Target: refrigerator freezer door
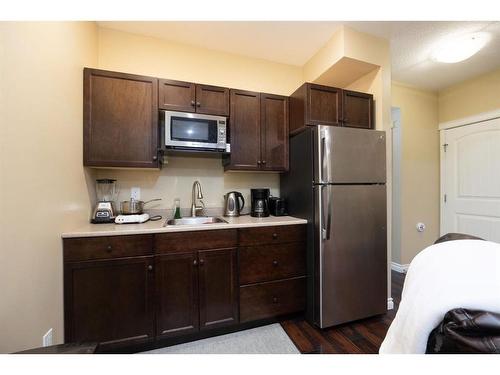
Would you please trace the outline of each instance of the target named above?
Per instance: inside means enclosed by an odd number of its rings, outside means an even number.
[[[314,183],[386,183],[386,139],[385,132],[372,130],[347,128],[332,126],[326,126],[318,125],[315,130],[314,144],[315,154],[315,170]]]
[[[386,227],[386,187],[382,185],[323,185],[315,187],[315,200],[319,208],[316,228],[319,245],[316,250],[319,254],[317,286],[319,290],[319,314],[315,314],[317,324],[322,328],[385,313],[387,306],[387,250]],[[330,209],[327,208],[330,201]]]

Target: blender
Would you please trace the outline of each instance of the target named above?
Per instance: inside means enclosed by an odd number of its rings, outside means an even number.
[[[116,190],[116,179],[96,179],[96,187],[97,203],[94,209],[91,221],[93,223],[113,223],[116,217],[116,213],[114,201],[116,200],[117,191]]]

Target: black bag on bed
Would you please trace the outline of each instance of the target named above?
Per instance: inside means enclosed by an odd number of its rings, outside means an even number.
[[[476,353],[493,353],[500,354],[500,314],[490,312],[457,308],[447,312],[443,320],[431,333],[428,338],[426,353],[431,354]]]

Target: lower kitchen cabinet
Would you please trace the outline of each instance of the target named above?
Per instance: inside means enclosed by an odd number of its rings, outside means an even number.
[[[198,300],[198,270],[197,266],[198,262],[196,253],[190,252],[186,253],[161,255],[156,256],[156,271],[157,311],[156,324],[158,337],[168,337],[197,332],[199,325]]]
[[[154,289],[153,256],[91,261],[65,263],[65,342],[99,342],[101,349],[106,350],[145,343],[154,339]]]
[[[238,323],[238,295],[236,249],[224,249],[206,250],[195,252],[160,255],[156,257],[157,330],[157,338],[164,338],[186,334],[195,333],[202,330],[230,325]]]
[[[264,320],[303,311],[305,306],[305,225],[300,225],[254,228],[214,230],[188,232],[64,239],[64,282],[65,342],[99,342],[98,351],[136,350],[145,346],[163,345],[167,342],[189,340],[241,329],[246,326],[239,323],[263,324]]]
[[[200,329],[207,329],[236,324],[238,321],[238,294],[237,261],[237,248],[232,249],[210,250],[199,251],[199,283],[200,305]]]
[[[305,309],[306,299],[306,278],[304,276],[291,279],[273,281],[269,282],[242,286],[240,289],[240,319],[242,323],[245,322],[275,317],[302,311]]]

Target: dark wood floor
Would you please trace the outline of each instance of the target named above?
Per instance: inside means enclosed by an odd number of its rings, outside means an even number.
[[[339,354],[362,353],[367,354],[378,353],[379,348],[392,321],[395,315],[401,299],[401,293],[405,275],[392,271],[392,295],[394,302],[394,309],[389,311],[383,315],[346,324],[327,329],[322,330],[311,325],[302,319],[295,319],[283,321],[281,325],[297,347],[301,353],[308,354],[316,353]]]

